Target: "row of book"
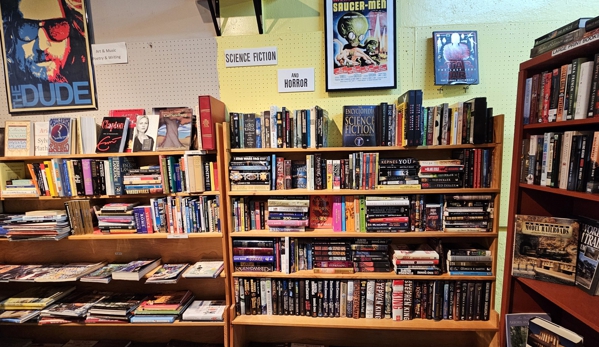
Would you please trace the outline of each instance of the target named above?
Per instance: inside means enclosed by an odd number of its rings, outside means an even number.
[[[319,148],[328,146],[328,128],[329,120],[327,111],[318,106],[307,109],[300,109],[292,111],[285,107],[272,106],[269,110],[263,111],[259,114],[253,113],[246,113],[230,112],[230,130],[231,148]]]
[[[98,221],[98,228],[101,232],[110,233],[159,233],[182,234],[209,232],[221,232],[220,209],[220,197],[200,196],[169,196],[158,198],[150,198],[149,204],[141,205],[137,202],[107,203],[100,208],[94,207],[95,215]],[[78,228],[75,222],[73,228],[76,235]],[[89,229],[83,229],[82,233],[86,233]],[[74,209],[76,218],[77,210]]]
[[[576,191],[593,193],[599,191],[599,173],[597,169],[599,161],[599,131],[567,131],[563,132],[547,132],[541,135],[532,135],[528,138],[523,140],[522,147],[520,181],[525,183]]]
[[[76,287],[70,286],[58,287],[32,287],[9,297],[0,302],[0,309],[4,310],[0,315],[0,321],[22,323],[36,319],[38,324],[99,323],[151,323],[156,322],[171,323],[178,319],[186,321],[222,321],[226,305],[223,300],[195,300],[192,292],[188,290],[170,291],[148,294],[76,291]]]
[[[72,339],[65,342],[35,342],[31,339],[23,338],[15,338],[5,337],[4,340],[8,347],[149,347],[150,345],[153,347],[224,347],[224,344],[195,342],[177,339],[173,339],[165,343],[151,342],[153,343],[142,342],[125,339],[116,339],[112,338],[93,340]]]
[[[320,317],[338,317],[376,319],[392,319],[397,321],[417,319],[446,320],[488,320],[490,311],[491,281],[479,281],[407,280],[401,279],[388,280],[380,279],[346,280],[324,279],[277,279],[253,277],[249,278],[234,278],[235,302],[236,315],[286,315]]]
[[[411,232],[434,231],[457,232],[487,232],[493,229],[494,194],[484,194],[460,195],[459,194],[435,195],[416,194],[414,195],[380,196],[332,196],[328,195],[279,199],[266,199],[258,197],[232,197],[232,232],[241,232],[253,230],[292,231],[304,231],[307,229],[330,229],[334,231],[373,232]]]
[[[94,117],[82,116],[77,118],[63,117],[53,117],[46,121],[10,121],[6,123],[5,156],[41,156],[56,155],[155,151],[180,150],[216,150],[215,124],[225,122],[225,104],[210,95],[200,95],[198,99],[198,106],[193,108],[185,107],[174,107],[152,108],[152,115],[146,115],[145,109],[128,109],[110,110],[108,116],[102,118],[99,126]],[[11,131],[12,127],[20,131]]]
[[[570,63],[532,75],[526,79],[524,95],[523,114],[524,124],[544,123],[583,119],[596,117],[599,113],[599,105],[597,105],[597,87],[599,67],[599,54],[596,54],[593,60],[589,60],[585,57],[574,58]]]
[[[305,159],[287,159],[283,156],[274,154],[265,156],[233,156],[229,164],[229,176],[231,183],[231,190],[276,190],[297,189],[320,190],[359,189],[367,190],[386,189],[491,188],[493,172],[492,149],[484,149],[464,149],[456,150],[452,153],[453,159],[421,160],[414,158],[380,158],[378,153],[357,152],[348,154],[348,159],[324,159],[320,153],[306,155]]]
[[[223,261],[199,261],[191,265],[186,263],[176,264],[161,264],[161,259],[144,259],[132,261],[128,263],[107,263],[103,262],[93,263],[49,264],[31,264],[21,265],[17,264],[5,265],[0,265],[0,282],[73,282],[78,280],[82,282],[108,283],[113,279],[138,281],[146,276],[146,284],[168,284],[175,283],[181,278],[217,278],[224,269]]]
[[[571,43],[573,44],[577,41],[584,41],[597,39],[599,32],[599,17],[592,18],[588,17],[584,17],[573,21],[549,32],[535,39],[533,48],[531,49],[530,56],[532,58],[546,52],[554,50],[559,52]]]

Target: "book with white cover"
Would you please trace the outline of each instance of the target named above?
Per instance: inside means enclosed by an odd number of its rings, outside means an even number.
[[[182,314],[182,320],[201,321],[223,321],[224,312],[226,308],[226,304],[224,300],[194,300],[191,304]]]
[[[35,156],[44,156],[48,155],[49,131],[49,121],[35,121],[34,124],[34,139],[35,143],[34,148],[34,152]]]
[[[593,71],[594,61],[588,61],[581,64],[580,69],[580,73],[579,82],[577,90],[577,95],[575,100],[574,119],[585,119],[587,116],[587,112],[589,104],[590,97],[591,85],[593,75]]]
[[[112,278],[115,280],[129,280],[138,281],[149,272],[157,267],[161,264],[161,259],[138,260],[130,262],[124,267],[112,273]]]
[[[183,275],[184,278],[215,278],[219,276],[223,269],[224,265],[224,261],[199,261],[189,267],[189,268]]]
[[[79,138],[82,154],[94,154],[96,149],[97,139],[97,128],[98,126],[96,122],[95,117],[91,116],[81,116],[78,123],[80,129],[79,134],[80,134]]]

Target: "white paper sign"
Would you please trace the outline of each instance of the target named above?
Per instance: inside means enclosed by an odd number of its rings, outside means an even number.
[[[278,69],[278,90],[280,93],[285,92],[301,92],[314,91],[314,68],[299,68],[295,69]]]
[[[92,60],[94,65],[120,64],[127,63],[127,51],[126,47],[125,42],[118,42],[120,43],[98,44],[92,44]]]
[[[272,65],[277,65],[277,47],[263,47],[261,48],[238,49],[234,50],[225,50],[225,65],[227,68],[232,67],[253,66]]]

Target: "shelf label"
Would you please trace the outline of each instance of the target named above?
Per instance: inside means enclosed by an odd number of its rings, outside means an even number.
[[[314,91],[314,68],[299,68],[295,69],[278,69],[278,89],[279,93],[288,92],[305,92]]]
[[[261,48],[238,49],[232,50],[225,50],[225,67],[229,68],[230,67],[257,66],[268,65],[278,65],[277,56],[277,47],[263,47]]]
[[[188,234],[168,234],[167,237],[167,239],[186,239],[188,238]]]

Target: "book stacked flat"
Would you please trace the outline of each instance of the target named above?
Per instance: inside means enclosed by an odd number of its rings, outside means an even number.
[[[123,267],[116,270],[112,272],[112,279],[119,280],[139,281],[143,277],[150,272],[160,266],[161,262],[160,258],[156,259],[149,259],[135,260],[130,262]]]
[[[101,300],[93,304],[89,310],[85,323],[128,323],[133,311],[146,299],[146,294],[118,293],[107,293]]]
[[[0,312],[0,322],[5,323],[23,323],[33,319],[40,315],[40,310],[7,310]]]
[[[446,159],[444,160],[423,160],[419,161],[420,167],[419,176],[421,180],[421,185],[422,189],[456,188],[463,188],[463,182],[464,166],[461,160],[457,159]]]
[[[378,165],[378,184],[377,189],[396,189],[400,188],[413,189],[419,189],[420,182],[419,171],[420,166],[417,159],[413,158],[380,158]]]
[[[194,296],[188,289],[187,291],[171,291],[158,293],[150,296],[140,304],[134,312],[134,316],[129,319],[133,323],[147,323],[152,322],[173,323],[184,310],[193,302]]]
[[[199,261],[190,266],[183,274],[183,278],[215,278],[219,276],[224,269],[224,261]]]
[[[445,232],[486,232],[492,229],[493,198],[494,199],[493,195],[446,195],[444,198],[445,202],[443,210],[443,228]]]
[[[194,300],[191,304],[183,313],[181,319],[187,321],[223,321],[224,312],[227,306],[224,300]]]
[[[107,203],[98,211],[95,212],[98,219],[98,226],[102,232],[109,233],[137,233],[137,226],[135,222],[135,218],[133,212],[133,208],[138,205],[138,202],[127,203],[124,202],[120,203]]]
[[[75,290],[75,287],[71,286],[59,286],[57,287],[31,287],[0,302],[0,310],[40,310],[45,308],[49,305],[59,300]]]
[[[391,248],[390,243],[391,239],[359,239],[354,240],[351,245],[353,265],[355,272],[387,272],[391,271],[391,261],[390,252]]]
[[[316,273],[354,273],[354,263],[352,260],[351,240],[339,238],[340,239],[314,239],[312,242],[312,261],[313,271]]]
[[[311,200],[302,198],[290,198],[288,199],[268,199],[268,208],[269,212],[268,219],[266,223],[270,231],[287,232],[285,231],[304,232],[309,223],[309,219],[308,212]]]
[[[128,264],[106,264],[100,268],[81,277],[80,280],[81,282],[104,283],[104,284],[109,283],[112,279],[112,273],[117,270],[126,266]]]
[[[231,183],[231,190],[271,190],[271,171],[272,165],[270,156],[232,156],[229,165],[229,176]]]
[[[439,265],[439,254],[427,244],[422,244],[417,246],[404,244],[398,245],[392,244],[393,256],[392,260],[396,274],[405,275],[440,275],[442,271]]]
[[[39,324],[62,324],[83,322],[89,310],[94,304],[102,299],[104,295],[96,293],[73,293],[58,302],[42,310],[40,316]]]
[[[490,250],[471,248],[469,249],[450,249],[447,254],[447,267],[449,275],[470,276],[493,276],[492,267],[492,255]]]
[[[186,269],[189,264],[183,263],[178,264],[164,264],[160,266],[157,270],[153,272],[151,276],[146,280],[145,284],[173,284],[178,282],[182,275],[184,270]]]
[[[12,216],[8,219],[4,220],[2,228],[7,231],[7,236],[10,241],[35,240],[59,240],[68,236],[71,231],[68,218],[65,210],[40,210],[36,211],[31,211],[27,212],[23,215],[16,215]]]
[[[272,239],[268,240],[260,239],[245,239],[241,240],[237,239],[233,241],[233,259],[234,271],[270,272],[274,270],[275,264],[275,257],[274,242]]]
[[[365,199],[366,210],[365,223],[366,232],[404,232],[410,230],[410,201],[408,196],[367,196]]]
[[[122,178],[123,182],[124,190],[126,194],[144,194],[163,193],[163,179],[160,166],[158,165],[150,165],[148,166],[142,166],[138,168],[130,168]]]

